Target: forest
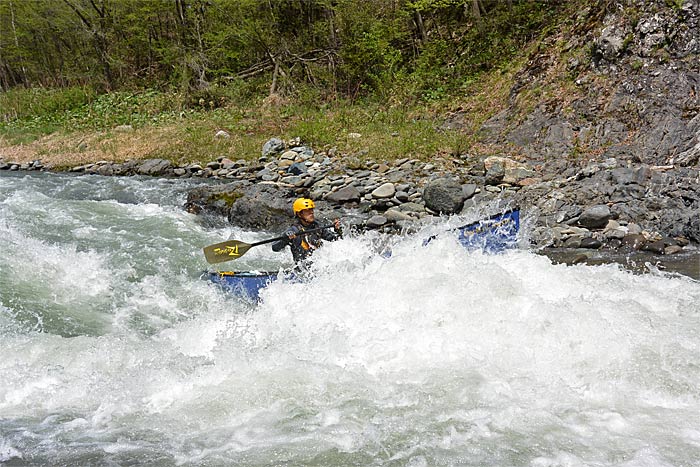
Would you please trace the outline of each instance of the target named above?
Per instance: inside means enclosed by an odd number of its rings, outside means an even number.
[[[25,160],[66,158],[73,160],[161,157],[177,160],[210,160],[215,154],[249,158],[269,136],[297,137],[317,146],[335,146],[347,132],[362,132],[363,140],[339,146],[340,151],[363,151],[389,159],[408,156],[427,158],[443,153],[460,153],[472,142],[462,135],[441,133],[431,117],[458,108],[469,113],[467,120],[474,130],[507,98],[514,75],[546,39],[574,23],[581,0],[34,0],[0,0],[0,144],[6,159]],[[225,146],[210,137],[221,128],[232,136]],[[110,134],[113,129],[125,125],[136,130],[131,136]],[[609,0],[597,0],[596,9],[604,11]]]
[[[0,5],[0,91],[20,87],[64,88],[87,85],[98,93],[123,89],[169,89],[197,93],[209,88],[247,85],[249,91],[292,95],[310,92],[321,99],[348,98],[391,92],[398,84],[417,95],[454,91],[468,78],[505,64],[571,2],[535,0],[97,0],[1,0]]]

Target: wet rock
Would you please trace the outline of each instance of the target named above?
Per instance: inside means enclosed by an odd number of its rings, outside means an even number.
[[[629,234],[624,237],[621,242],[622,246],[628,247],[633,250],[638,250],[642,248],[646,243],[646,238],[641,234]]]
[[[572,259],[571,263],[575,265],[576,264],[581,264],[586,263],[589,258],[586,254],[578,254]]]
[[[388,220],[385,216],[379,215],[375,215],[366,221],[366,226],[371,229],[375,229],[384,226],[388,221]]]
[[[384,212],[384,216],[388,221],[393,222],[408,221],[412,221],[413,219],[411,216],[402,212],[396,208],[391,208]]]
[[[658,254],[662,254],[664,253],[665,245],[663,240],[659,240],[657,241],[651,242],[644,244],[641,248],[642,250],[647,251]]]
[[[171,168],[172,164],[169,160],[159,159],[150,159],[142,162],[139,166],[137,170],[139,174],[145,175],[156,176],[161,176],[165,174],[167,170]]]
[[[598,249],[602,247],[602,242],[599,240],[595,238],[591,237],[586,237],[580,240],[580,246],[581,248],[592,249]]]
[[[684,250],[681,246],[677,245],[669,245],[664,248],[663,253],[665,255],[670,255],[679,253]]]

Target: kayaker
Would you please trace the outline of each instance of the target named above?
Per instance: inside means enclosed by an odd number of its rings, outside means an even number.
[[[295,263],[299,263],[307,259],[312,254],[314,250],[321,246],[322,240],[333,241],[342,237],[342,231],[339,219],[334,219],[332,227],[305,234],[303,232],[321,227],[321,224],[316,221],[314,211],[315,205],[312,199],[305,198],[299,198],[294,201],[292,207],[296,223],[285,231],[286,238],[278,241],[272,244],[272,250],[276,252],[283,250],[289,244]]]

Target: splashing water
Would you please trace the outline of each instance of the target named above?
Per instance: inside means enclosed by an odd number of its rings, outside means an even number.
[[[373,234],[353,236],[325,245],[315,255],[312,280],[305,282],[279,280],[264,290],[259,305],[237,299],[199,278],[206,265],[200,248],[231,236],[253,242],[271,235],[205,225],[181,209],[186,190],[198,183],[147,179],[2,174],[0,182],[0,461],[13,465],[145,464],[150,465],[293,465],[650,466],[692,466],[700,457],[700,284],[689,278],[664,273],[635,275],[614,265],[566,266],[520,249],[495,256],[465,251],[451,235],[441,235],[424,248],[422,239],[452,225],[449,219],[413,236],[393,239],[391,258],[373,254]],[[291,257],[260,246],[235,263],[237,269],[267,269],[290,264]]]

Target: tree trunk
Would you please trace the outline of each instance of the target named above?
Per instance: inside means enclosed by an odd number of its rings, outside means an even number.
[[[16,29],[13,2],[10,0],[9,2],[9,6],[11,18],[11,25],[14,37],[15,46],[17,50],[19,57],[21,65],[21,73],[20,78],[24,86],[28,86],[26,72],[26,68],[24,64],[24,59],[20,51],[19,42]]]
[[[414,16],[414,20],[419,32],[420,37],[422,42],[426,42],[427,40],[427,35],[423,21],[420,11],[415,11]]]
[[[472,0],[471,3],[471,13],[474,18],[478,21],[482,20],[481,19],[481,12],[480,1],[478,0]],[[466,8],[466,3],[465,6]]]
[[[274,64],[274,68],[272,81],[269,94],[271,95],[275,94],[277,87],[277,81],[279,73],[279,62],[273,59]]]
[[[64,0],[64,3],[70,7],[77,15],[87,30],[93,37],[93,45],[99,62],[102,67],[104,77],[107,90],[111,90],[114,86],[109,56],[109,44],[107,38],[107,27],[109,11],[107,7],[107,0],[102,0],[99,7],[94,0],[90,0],[90,3],[97,14],[99,26],[95,26],[87,14],[85,14],[68,0]]]

